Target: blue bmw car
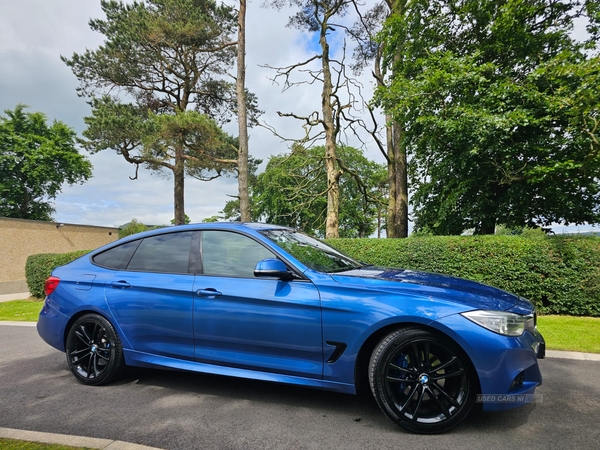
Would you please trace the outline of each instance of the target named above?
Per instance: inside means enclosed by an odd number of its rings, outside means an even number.
[[[537,358],[544,358],[545,344],[536,327],[536,315],[531,302],[487,285],[442,275],[364,265],[324,243],[293,229],[273,225],[249,223],[208,223],[165,228],[137,234],[109,244],[55,270],[45,283],[46,299],[37,324],[39,334],[47,343],[66,354],[68,364],[77,381],[89,385],[103,385],[118,378],[126,366],[176,369],[285,383],[355,394],[359,386],[368,384],[382,412],[404,429],[419,433],[441,433],[458,425],[479,402],[487,412],[515,407],[531,402],[536,388],[542,381]]]

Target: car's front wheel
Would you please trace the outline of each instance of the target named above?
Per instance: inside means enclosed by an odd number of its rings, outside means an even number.
[[[69,367],[77,379],[85,385],[100,385],[108,383],[116,379],[122,374],[124,367],[124,360],[122,347],[119,337],[110,322],[100,315],[94,314],[86,314],[75,321],[69,331],[66,343],[66,354]]]
[[[443,339],[428,331],[415,328],[408,328],[395,331],[386,336],[374,349],[369,364],[369,379],[372,392],[379,406],[388,417],[403,428],[412,432],[428,434],[445,432],[451,429],[466,417],[474,404],[478,385],[475,374],[467,357],[461,349],[447,339]]]

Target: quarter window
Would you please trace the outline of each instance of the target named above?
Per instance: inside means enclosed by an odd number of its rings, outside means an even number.
[[[140,240],[135,240],[115,247],[101,253],[93,257],[93,262],[103,267],[111,269],[118,270],[126,268],[133,254],[141,242]]]

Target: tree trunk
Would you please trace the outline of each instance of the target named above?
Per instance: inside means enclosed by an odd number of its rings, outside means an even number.
[[[245,29],[246,7],[246,0],[239,0],[240,7],[238,15],[238,34],[236,91],[238,114],[239,142],[238,165],[238,185],[240,212],[241,222],[247,222],[251,221],[248,186],[248,142],[247,119],[245,87]]]
[[[486,217],[480,222],[479,226],[475,230],[474,234],[479,235],[484,235],[495,234],[496,221],[496,217]]]
[[[185,224],[184,193],[185,166],[183,156],[184,150],[183,146],[180,142],[175,149],[175,164],[173,172],[174,178],[174,225],[180,225]]]
[[[326,158],[327,180],[328,184],[327,201],[326,234],[326,239],[339,238],[339,185],[338,181],[339,177],[339,172],[336,167],[335,150],[335,144],[332,146],[333,150],[333,156],[329,147],[326,151]]]
[[[388,212],[387,237],[392,238],[404,238],[408,236],[408,192],[407,169],[407,157],[401,143],[401,135],[402,131],[399,123],[395,122],[387,127],[388,163],[389,199]],[[390,123],[391,117],[386,116],[386,120],[388,124]]]
[[[489,192],[486,201],[489,204],[484,216],[475,227],[474,234],[479,235],[486,235],[495,234],[495,230],[497,222],[497,216],[500,206],[500,198],[507,192],[508,188],[506,184],[502,185],[498,183],[494,183],[488,188]]]
[[[322,51],[323,84],[322,95],[322,108],[326,142],[325,146],[326,150],[325,156],[326,164],[328,189],[327,196],[326,239],[339,238],[339,179],[341,172],[338,168],[336,153],[336,142],[337,134],[333,116],[332,96],[333,92],[329,55],[329,46],[327,40],[328,23],[326,19],[321,23],[320,40]]]
[[[407,156],[401,142],[403,128],[400,123],[392,121],[392,115],[386,114],[386,137],[389,193],[386,237],[391,238],[404,238],[408,236],[408,189]],[[381,67],[381,52],[375,59],[374,72],[378,87],[384,87],[384,79]],[[403,4],[398,3],[394,0],[386,0],[391,14],[395,11],[402,12],[400,8]],[[396,53],[394,64],[398,62],[400,55]]]

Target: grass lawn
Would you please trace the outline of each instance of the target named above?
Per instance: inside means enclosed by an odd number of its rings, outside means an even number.
[[[538,316],[538,328],[546,340],[547,348],[553,350],[561,350],[594,353],[600,353],[600,318],[564,316],[549,315],[551,316]]]
[[[43,301],[33,299],[27,300],[17,300],[5,302],[0,302],[0,320],[9,321],[37,321],[39,313],[43,305]]]
[[[3,450],[87,450],[87,448],[66,446],[64,445],[46,444],[2,438],[0,438],[0,448]]]
[[[550,350],[563,350],[596,353],[600,353],[600,318],[564,316],[538,316],[538,328],[543,335]],[[43,305],[42,301],[30,299],[31,300],[18,300],[6,302],[0,302],[0,320],[11,321],[36,321]]]

